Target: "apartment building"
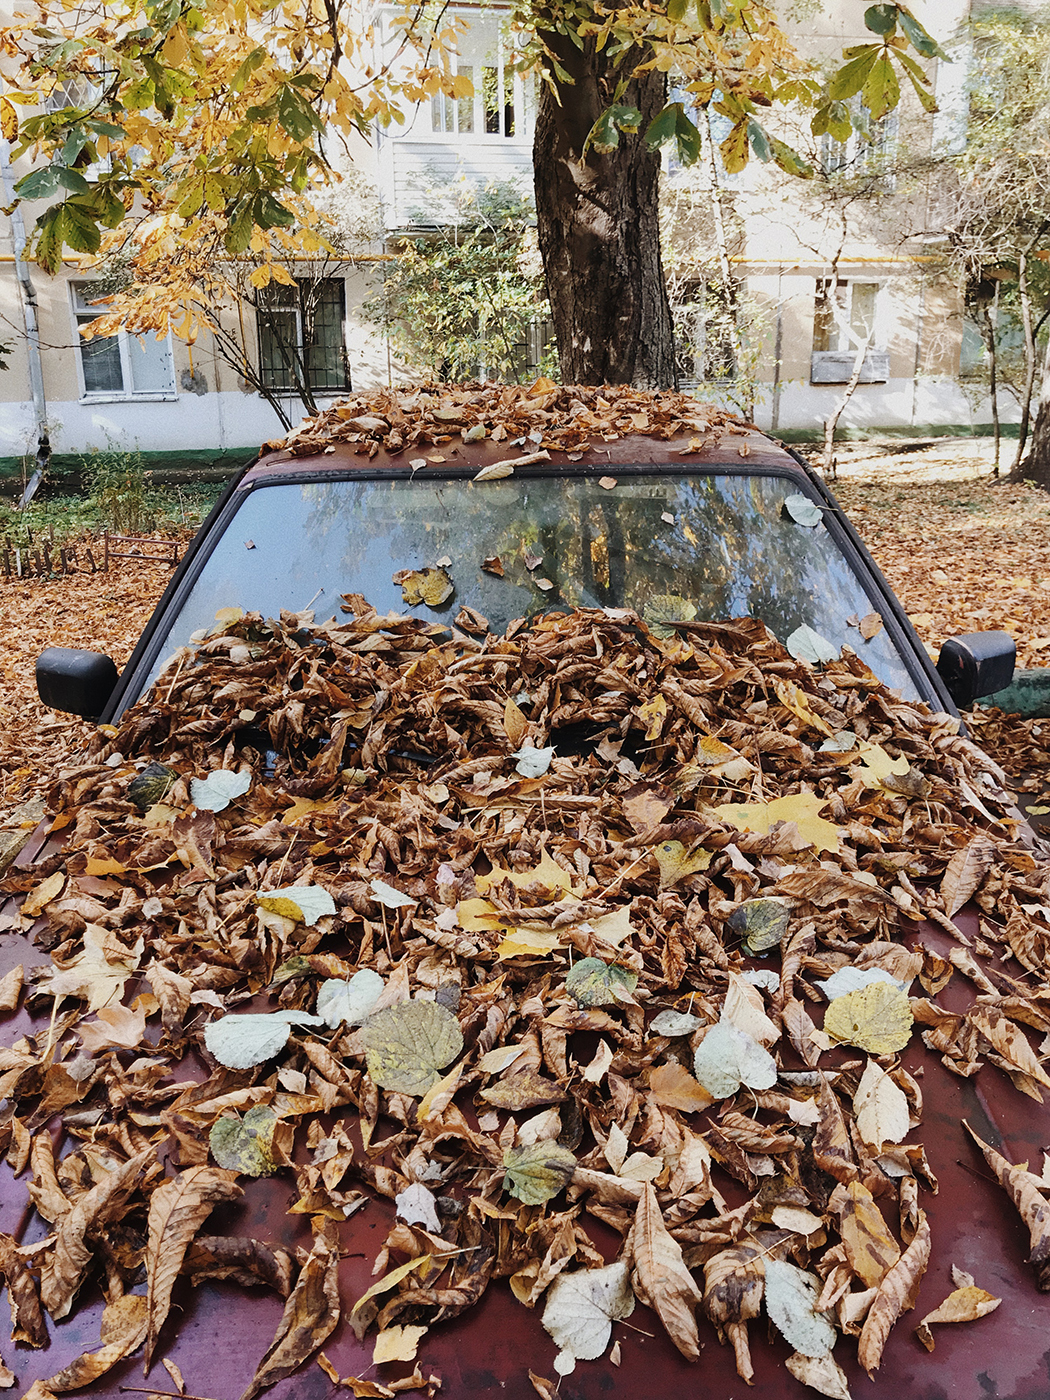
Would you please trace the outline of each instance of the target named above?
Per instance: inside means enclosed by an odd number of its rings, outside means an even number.
[[[905,101],[899,113],[844,143],[818,141],[810,152],[823,175],[870,175],[867,199],[828,198],[829,179],[799,182],[755,160],[741,175],[727,176],[716,157],[717,120],[705,158],[688,172],[668,164],[667,183],[692,182],[692,207],[705,212],[697,227],[678,223],[683,249],[671,252],[683,331],[680,373],[699,394],[748,407],[760,424],[779,432],[815,431],[840,397],[864,348],[860,379],[841,424],[863,430],[988,423],[989,407],[963,380],[967,321],[959,287],[938,274],[937,230],[923,224],[921,187],[895,192],[888,171],[900,132],[929,149],[964,132],[965,51],[955,64],[933,63],[940,114],[930,119]],[[360,144],[357,165],[379,192],[378,234],[371,248],[343,264],[295,268],[302,289],[277,287],[263,305],[233,304],[224,313],[251,363],[293,423],[304,411],[292,392],[283,345],[295,343],[316,402],[322,406],[346,391],[405,377],[382,336],[361,317],[360,307],[403,234],[423,233],[448,219],[440,191],[451,180],[530,182],[535,88],[512,69],[515,41],[500,7],[462,6],[458,70],[472,81],[473,95],[454,99],[439,95],[417,105],[404,124]],[[98,314],[98,280],[69,262],[55,278],[20,260],[18,214],[0,217],[0,342],[10,345],[9,369],[0,374],[0,460],[32,454],[43,430],[57,453],[116,447],[147,452],[249,450],[284,430],[271,405],[206,334],[190,346],[173,336],[82,340],[79,329]],[[804,51],[834,58],[846,44],[866,40],[860,0],[829,0],[791,28]],[[966,17],[969,0],[927,0],[915,10],[938,39],[949,41]],[[7,190],[22,171],[11,171],[1,146]],[[38,211],[30,204],[23,209],[28,224]]]

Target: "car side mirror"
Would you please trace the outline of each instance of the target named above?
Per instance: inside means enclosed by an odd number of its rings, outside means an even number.
[[[1016,646],[1012,637],[1003,631],[988,631],[949,638],[943,644],[935,666],[953,700],[960,709],[967,709],[979,698],[1006,688],[1012,681],[1016,659]]]
[[[43,703],[49,707],[91,719],[97,718],[103,711],[117,683],[118,673],[114,662],[106,655],[86,650],[54,647],[44,651],[36,662],[36,679],[38,695]]]

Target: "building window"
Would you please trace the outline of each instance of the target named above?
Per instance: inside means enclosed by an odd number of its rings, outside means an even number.
[[[436,94],[431,99],[431,132],[437,135],[528,139],[534,119],[534,82],[514,71],[515,46],[512,35],[502,31],[496,21],[472,17],[469,30],[459,36],[460,53],[456,66],[457,76],[470,80],[473,92],[456,98],[445,94]]]
[[[851,379],[857,355],[862,346],[867,345],[859,381],[863,383],[886,382],[889,371],[889,358],[885,348],[885,333],[882,321],[882,288],[878,283],[840,279],[818,279],[816,289],[811,366],[811,383],[845,383]]]
[[[174,371],[170,335],[158,339],[150,332],[140,338],[122,331],[116,335],[85,340],[78,334],[81,328],[105,313],[105,307],[91,304],[98,294],[91,282],[75,282],[71,284],[75,323],[77,329],[76,344],[84,395],[109,398],[146,399],[175,397]]]
[[[261,380],[267,388],[295,392],[300,385],[318,393],[342,393],[350,387],[343,326],[345,313],[345,288],[342,278],[297,279],[294,286],[273,282],[261,293],[257,306]]]

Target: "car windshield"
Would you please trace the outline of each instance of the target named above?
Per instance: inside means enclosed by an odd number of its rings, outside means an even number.
[[[154,678],[165,658],[230,605],[272,616],[313,607],[318,619],[339,612],[342,594],[362,594],[380,613],[397,612],[453,623],[464,606],[482,615],[494,632],[502,632],[513,619],[560,607],[628,607],[655,623],[662,619],[716,621],[747,615],[761,619],[782,642],[804,625],[836,647],[851,646],[880,678],[912,699],[917,687],[884,626],[866,641],[857,623],[872,614],[873,603],[826,525],[797,523],[784,502],[799,493],[797,479],[755,473],[661,474],[617,467],[617,476],[578,475],[516,476],[482,483],[428,476],[265,483],[246,493],[162,628],[163,642],[138,691]],[[395,574],[443,567],[454,588],[437,606],[407,602]]]

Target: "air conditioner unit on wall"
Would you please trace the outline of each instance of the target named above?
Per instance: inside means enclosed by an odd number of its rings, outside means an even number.
[[[831,384],[848,383],[853,374],[856,356],[850,352],[824,351],[812,353],[810,381],[814,384]],[[889,353],[884,351],[869,351],[865,355],[859,379],[859,383],[883,383],[889,380]]]

